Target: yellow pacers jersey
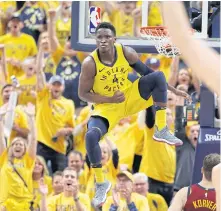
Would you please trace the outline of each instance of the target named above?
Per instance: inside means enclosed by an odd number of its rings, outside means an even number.
[[[134,202],[135,206],[136,206],[137,210],[142,211],[150,211],[148,203],[147,198],[141,195],[136,193],[132,193],[131,196],[131,201]],[[112,196],[109,196],[106,201],[102,208],[102,210],[107,211],[109,211],[112,204],[114,203],[113,198]],[[122,211],[129,211],[127,204],[126,199],[125,199],[121,197],[120,200],[119,206],[117,210]]]
[[[36,118],[36,123],[38,131],[38,135],[37,139],[44,144],[49,147],[60,153],[66,154],[65,153],[66,151],[64,137],[59,137],[57,141],[55,143],[52,139],[56,134],[57,131],[62,128],[67,127],[74,127],[74,105],[72,101],[62,97],[58,99],[51,99],[51,93],[50,93],[48,88],[45,87],[44,89],[37,93],[37,109],[38,107]]]
[[[32,103],[34,106],[36,103],[36,96],[32,95],[31,91],[36,91],[36,87],[37,79],[36,75],[31,76],[33,77],[28,78],[25,76],[23,76],[18,79],[19,81],[20,86],[19,88],[20,92],[21,92],[19,96],[18,103],[20,105],[27,105],[28,103]]]
[[[117,90],[124,91],[131,83],[128,79],[128,74],[130,67],[128,62],[124,56],[123,50],[123,46],[120,44],[115,43],[115,47],[116,59],[115,58],[114,64],[110,66],[106,65],[100,61],[98,53],[98,49],[92,52],[91,56],[92,56],[95,62],[96,66],[96,74],[92,91],[103,96],[113,96],[114,94]]]
[[[20,127],[21,128],[25,129],[29,129],[28,125],[28,121],[26,113],[23,111],[21,106],[16,106],[15,110],[14,123],[16,125]],[[9,140],[9,143],[7,144],[10,144],[12,140],[16,137],[17,137],[18,134],[17,133],[15,130],[12,130],[11,133]]]
[[[68,37],[69,35],[70,37],[71,31],[71,18],[69,18],[66,20],[58,19],[56,22],[56,34],[58,39],[61,46],[64,46]]]
[[[145,153],[143,154],[141,163],[139,171],[144,173],[149,177],[156,180],[167,183],[173,183],[174,181],[176,166],[176,154],[175,147],[167,144],[155,141],[154,141],[152,137],[153,137],[154,129],[150,129],[146,127],[144,130],[144,145],[143,150]]]
[[[85,169],[82,169],[78,174],[79,190],[80,192],[84,193],[86,192],[87,182],[88,184],[89,173],[88,168],[85,167]]]
[[[41,197],[41,195],[39,191],[39,181],[37,181],[33,180],[33,187],[34,203],[34,208],[36,209],[40,207]],[[44,183],[47,185],[48,189],[48,197],[52,192],[53,188],[52,187],[52,178],[50,176],[46,176],[45,174],[44,179]]]
[[[61,193],[61,194],[54,196],[50,197],[47,204],[47,211],[54,211],[58,210],[58,211],[62,210],[68,211],[77,210],[73,196],[68,197],[64,196],[64,193]],[[91,207],[91,204],[88,196],[85,194],[79,192],[78,195],[80,203],[82,204],[85,211],[90,211]]]
[[[168,208],[167,204],[165,200],[160,194],[148,193],[147,196],[148,203],[150,208],[150,211],[164,211],[168,210]]]
[[[0,189],[0,202],[3,202],[6,206],[12,208],[8,205],[10,205],[21,202],[29,202],[31,201],[33,197],[32,193],[33,191],[32,174],[35,162],[27,153],[20,159],[18,159],[14,158],[13,163],[13,164],[19,173],[26,182],[27,186],[26,188],[24,184],[24,183],[21,179],[15,172],[12,167],[12,166],[9,161],[8,149],[6,149],[0,157],[0,184],[4,186],[5,187]]]

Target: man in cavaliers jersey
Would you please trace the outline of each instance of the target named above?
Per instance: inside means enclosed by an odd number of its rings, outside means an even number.
[[[168,211],[195,211],[193,210],[202,211],[220,211],[217,209],[216,200],[216,196],[214,187],[212,183],[212,168],[220,163],[220,156],[221,155],[213,153],[215,154],[210,154],[205,157],[203,161],[202,173],[203,175],[201,182],[200,182],[189,187],[185,187],[178,191],[174,198],[170,207]]]
[[[219,164],[213,168],[212,173],[212,182],[216,192],[216,198],[217,210],[219,211],[221,207],[220,206],[221,195],[220,194],[220,184],[221,168],[221,163]]]
[[[175,137],[169,130],[166,125],[167,86],[164,74],[160,71],[155,72],[142,63],[139,59],[137,54],[132,48],[116,43],[116,31],[113,25],[109,23],[103,22],[96,29],[95,33],[96,37],[97,49],[88,57],[83,61],[82,66],[79,84],[79,96],[83,101],[94,103],[92,115],[88,123],[88,130],[85,137],[88,156],[95,173],[96,185],[96,191],[93,203],[95,207],[99,207],[105,202],[107,193],[111,187],[111,183],[105,180],[102,172],[101,157],[101,150],[99,144],[99,140],[118,123],[120,119],[134,114],[155,104],[156,108],[156,117],[155,132],[153,137],[156,141],[165,142],[171,145],[181,145],[182,141]],[[132,83],[128,80],[128,72],[131,67],[143,76]],[[185,97],[189,97],[186,93],[179,91],[168,85],[169,89],[179,95]]]

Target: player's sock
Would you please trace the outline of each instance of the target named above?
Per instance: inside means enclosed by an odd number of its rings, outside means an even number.
[[[155,123],[156,127],[157,125],[158,130],[161,130],[167,125],[166,120],[166,107],[164,107],[156,106],[156,110]]]
[[[86,146],[89,159],[91,163],[91,167],[94,169],[96,181],[98,183],[103,183],[104,181],[104,176],[102,171],[101,158],[101,151],[99,143],[99,141],[101,137],[101,133],[99,129],[97,128],[92,128],[87,131],[85,139],[86,139]]]
[[[94,166],[92,167],[95,173],[95,179],[97,183],[104,183],[105,180],[104,175],[102,169],[102,165],[100,164],[96,166]]]

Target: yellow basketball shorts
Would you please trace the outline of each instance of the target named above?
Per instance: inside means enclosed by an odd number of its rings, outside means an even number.
[[[121,103],[117,104],[112,104],[108,103],[102,104],[98,104],[94,105],[94,110],[93,108],[92,116],[100,116],[108,120],[109,124],[109,128],[108,131],[112,130],[119,121],[120,120],[125,117],[130,116],[139,112],[153,105],[153,100],[151,95],[148,100],[143,99],[140,95],[140,93],[138,87],[139,79],[136,80],[136,81],[132,83],[132,85],[127,88],[127,89],[123,91],[125,95],[125,101]]]

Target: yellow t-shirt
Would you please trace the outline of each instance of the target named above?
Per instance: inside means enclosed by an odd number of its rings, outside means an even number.
[[[124,130],[123,133],[118,136],[115,142],[116,145],[119,151],[119,163],[122,164],[126,164],[129,170],[132,170],[132,167],[135,153],[136,154],[141,154],[139,145],[142,148],[144,134],[142,130],[140,129],[139,128],[137,122],[134,122],[134,123]],[[128,140],[130,140],[130,144],[128,144]],[[127,146],[127,150],[125,150],[125,146]]]
[[[148,203],[151,211],[164,211],[168,210],[168,208],[167,204],[165,200],[162,196],[158,194],[148,193],[147,196]]]
[[[74,111],[75,111],[73,102],[61,96],[61,98],[57,99],[51,99],[51,95],[48,88],[45,87],[44,89],[37,93],[37,106],[38,110],[37,111],[36,122],[38,133],[37,140],[38,140],[49,147],[58,152],[61,153],[65,154],[66,152],[64,137],[59,137],[57,141],[56,142],[52,141],[52,139],[55,135],[58,130],[67,126],[68,127],[74,127],[75,123],[74,116]]]
[[[34,208],[36,209],[40,207],[41,197],[41,195],[39,191],[39,181],[37,181],[33,180],[33,187],[34,203]],[[45,174],[44,179],[44,183],[47,185],[48,189],[48,197],[52,192],[53,188],[52,187],[52,178],[50,176],[46,176]]]
[[[27,116],[24,111],[23,111],[21,106],[16,106],[15,110],[14,123],[15,124],[19,126],[21,128],[25,129],[29,129]],[[9,140],[9,144],[8,142],[9,145],[13,139],[18,136],[18,133],[16,131],[12,130],[11,133]]]
[[[44,63],[44,67],[43,69],[46,74],[49,73],[53,74],[51,75],[56,75],[56,70],[57,66],[54,61],[51,55],[48,55],[48,56],[44,58],[44,62],[42,63]]]
[[[1,1],[0,4],[0,36],[4,34],[5,34],[5,27],[2,22],[1,17],[6,18],[8,18],[4,16],[8,15],[5,13],[9,10],[15,11],[16,9],[16,1]]]
[[[21,92],[19,96],[18,103],[20,105],[27,105],[28,103],[32,103],[34,106],[36,103],[36,97],[34,97],[31,93],[31,91],[36,91],[36,87],[37,79],[36,75],[31,76],[33,77],[28,78],[24,75],[18,79],[19,81],[20,86],[19,89]]]
[[[16,169],[22,177],[28,186],[26,187],[24,183],[21,179],[15,172],[12,167],[8,159],[8,149],[6,149],[0,156],[0,182],[1,186],[0,191],[0,201],[1,203],[2,201],[5,206],[10,207],[10,204],[15,204],[20,202],[29,203],[33,198],[32,192],[33,192],[32,174],[35,162],[27,153],[20,159],[14,158],[13,163]]]
[[[81,193],[85,193],[86,191],[86,189],[88,181],[89,175],[89,171],[87,167],[86,166],[85,164],[85,168],[79,172],[78,177],[79,186],[79,190]]]
[[[50,197],[47,204],[47,211],[65,210],[66,211],[76,210],[76,207],[75,202],[73,198],[73,196],[69,197],[65,197],[63,192],[61,194],[54,196]],[[85,194],[79,192],[78,195],[80,203],[83,205],[85,210],[88,211],[91,209],[91,204],[88,196]]]
[[[137,210],[142,211],[150,211],[147,199],[143,196],[139,194],[135,193],[132,193],[131,196],[131,200],[136,206]],[[110,208],[113,203],[113,199],[112,196],[109,196],[106,201],[102,208],[103,211],[109,211]],[[120,198],[120,204],[118,208],[118,210],[123,211],[129,211],[126,201],[124,198]]]
[[[86,124],[83,129],[78,135],[74,137],[74,146],[75,150],[81,152],[84,158],[86,154],[85,140],[85,136],[87,128]],[[91,110],[90,106],[87,106],[83,108],[80,113],[78,117],[77,116],[76,125],[80,124],[88,118],[90,114],[90,110]]]
[[[146,127],[144,130],[144,144],[143,151],[146,153],[143,153],[142,159],[139,171],[144,173],[149,177],[153,179],[167,183],[173,183],[174,181],[176,166],[176,154],[175,147],[167,144],[165,143],[161,143],[153,140],[152,136],[153,138],[154,128],[150,129]]]
[[[21,35],[17,37],[12,36],[11,34],[7,34],[2,36],[0,36],[0,42],[1,44],[5,44],[6,53],[6,57],[8,58],[12,58],[22,61],[26,58],[37,54],[37,47],[35,41],[32,36],[31,36],[27,34],[21,33]],[[8,73],[8,77],[7,81],[11,83],[10,78],[13,74],[15,77],[19,77],[23,75],[24,75],[24,71],[20,68],[15,67],[8,63],[7,68]]]
[[[117,9],[114,9],[111,15],[107,16],[111,23],[115,26],[116,30],[116,36],[128,36],[132,37],[134,36],[133,27],[134,21],[132,16],[124,14],[124,12],[116,8]],[[104,18],[104,17],[102,18],[106,21]]]
[[[58,39],[61,46],[64,46],[69,35],[70,37],[71,33],[71,18],[69,18],[65,21],[61,19],[58,19],[56,22],[56,34]]]
[[[113,65],[114,66],[108,66],[102,63],[99,58],[98,55],[98,49],[94,50],[91,54],[95,62],[96,66],[96,75],[94,79],[94,83],[93,87],[91,91],[97,94],[99,94],[103,96],[113,96],[114,93],[118,90],[122,91],[127,89],[131,84],[131,83],[128,79],[128,75],[130,67],[128,62],[124,56],[123,50],[123,46],[121,44],[117,43],[116,42],[115,46],[117,58]]]

